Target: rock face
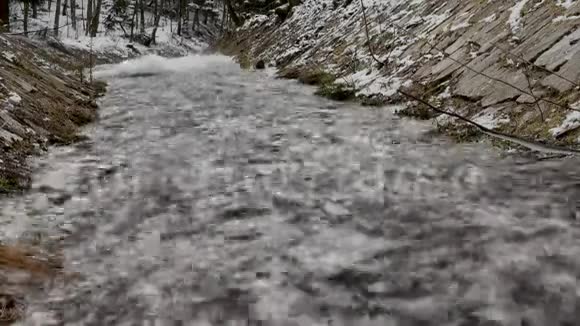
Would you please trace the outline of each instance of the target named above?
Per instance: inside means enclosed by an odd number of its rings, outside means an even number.
[[[24,38],[5,36],[0,36],[0,194],[16,190],[26,186],[28,182],[28,173],[24,159],[30,154],[44,148],[49,144],[66,144],[78,139],[77,130],[79,126],[94,120],[96,116],[96,110],[93,99],[97,94],[93,86],[81,81],[83,64],[72,52],[63,52],[43,43],[34,43]]]
[[[405,88],[436,105],[473,117],[488,109],[496,113],[487,119],[490,127],[529,137],[555,140],[549,130],[558,127],[572,111],[569,106],[578,101],[580,80],[580,2],[565,2],[557,0],[417,0],[413,1],[395,0],[365,0],[366,25],[360,1],[308,0],[293,8],[292,15],[282,22],[274,14],[252,18],[228,40],[221,49],[230,55],[244,48],[247,56],[256,61],[276,62],[282,71],[322,69],[355,86],[359,97],[370,98],[382,98],[392,102],[409,100],[397,94],[398,89]],[[561,140],[567,142],[578,139],[580,132],[574,129]]]

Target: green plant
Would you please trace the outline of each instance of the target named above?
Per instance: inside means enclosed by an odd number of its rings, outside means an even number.
[[[341,83],[331,83],[329,84],[322,84],[316,92],[317,95],[325,97],[333,100],[340,101],[345,101],[352,100],[356,98],[356,89],[349,85]]]

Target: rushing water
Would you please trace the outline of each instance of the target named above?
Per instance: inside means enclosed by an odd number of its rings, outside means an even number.
[[[433,135],[431,124],[398,118],[391,108],[367,108],[328,101],[312,95],[312,90],[291,81],[276,80],[268,73],[245,73],[224,57],[189,57],[177,59],[146,58],[116,66],[103,67],[98,74],[109,81],[109,92],[101,101],[100,121],[86,130],[91,141],[56,149],[40,161],[31,194],[1,202],[2,239],[7,242],[31,238],[52,244],[60,238],[67,271],[79,272],[80,278],[56,285],[45,294],[30,296],[26,325],[273,325],[490,326],[573,326],[580,322],[580,200],[580,162],[576,159],[540,162],[522,158],[505,158],[483,144],[457,145]]]

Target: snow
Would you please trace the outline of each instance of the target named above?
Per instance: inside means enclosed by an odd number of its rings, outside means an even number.
[[[77,20],[76,29],[70,21],[70,9],[66,16],[61,16],[60,26],[64,26],[59,31],[59,39],[67,46],[84,50],[91,49],[97,53],[118,55],[126,58],[134,52],[126,46],[131,44],[141,53],[154,52],[158,50],[170,49],[183,54],[201,52],[208,45],[199,40],[173,36],[178,22],[165,17],[161,19],[156,35],[156,45],[149,48],[136,43],[132,44],[124,31],[117,27],[108,31],[104,26],[108,13],[104,7],[99,18],[100,23],[96,37],[92,38],[86,35],[84,24],[82,8],[87,8],[87,0],[77,0],[78,7],[76,11]],[[46,32],[51,35],[54,23],[55,5],[52,5],[51,11],[47,11],[47,3],[41,5],[42,10],[38,10],[38,19],[29,18],[29,31],[33,31],[28,36],[34,36],[36,31],[42,34]],[[18,17],[18,19],[11,23],[11,33],[23,33],[22,17]],[[153,28],[153,15],[149,12],[145,12],[146,24],[145,33],[151,35]],[[12,11],[18,16],[22,16],[22,10],[16,5]]]
[[[559,16],[554,19],[553,20],[554,23],[560,22],[573,20],[580,19],[580,15],[574,15],[572,16]]]
[[[562,123],[557,127],[550,129],[552,136],[557,137],[565,133],[566,132],[574,129],[580,127],[580,112],[578,111],[570,111],[572,112],[568,113],[566,117]],[[580,107],[580,105],[577,105],[577,107]],[[574,108],[574,104],[572,107]]]
[[[568,9],[574,4],[576,0],[557,0],[557,5],[558,5],[567,9]]]
[[[13,63],[15,62],[16,56],[11,52],[7,51],[3,51],[2,54],[3,57],[7,60]]]
[[[489,129],[493,129],[497,127],[502,124],[510,122],[509,118],[501,116],[501,114],[497,114],[500,108],[490,108],[480,112],[475,118],[474,116],[473,121]]]
[[[14,92],[10,92],[8,97],[8,101],[12,103],[13,105],[17,105],[21,102],[22,98],[16,93]]]
[[[479,21],[482,23],[490,23],[496,20],[497,15],[495,14],[493,14]]]
[[[511,28],[512,34],[516,34],[521,28],[521,18],[523,14],[523,9],[529,0],[521,0],[517,3],[509,10],[511,13],[508,20],[508,24],[509,24]]]

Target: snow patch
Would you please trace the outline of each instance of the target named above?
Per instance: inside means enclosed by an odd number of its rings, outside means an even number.
[[[499,109],[492,108],[483,111],[476,116],[473,121],[489,129],[493,129],[497,127],[502,124],[510,122],[509,118],[501,116],[496,114]]]
[[[21,101],[22,99],[18,94],[14,92],[10,92],[8,97],[8,101],[14,105],[18,105]]]
[[[516,34],[521,28],[521,20],[523,13],[523,9],[529,0],[521,0],[517,3],[509,10],[511,13],[508,20],[508,24],[509,24],[511,28],[512,34]]]
[[[11,52],[7,51],[3,51],[2,54],[3,57],[7,60],[13,63],[15,62],[16,56]]]
[[[571,111],[573,112],[568,113],[566,117],[562,123],[557,127],[550,129],[552,136],[557,137],[569,131],[580,127],[580,112],[576,111]],[[580,109],[580,101],[574,105]],[[573,104],[572,108],[574,108]]]
[[[557,5],[565,8],[568,9],[574,4],[576,0],[557,0],[556,3]]]

